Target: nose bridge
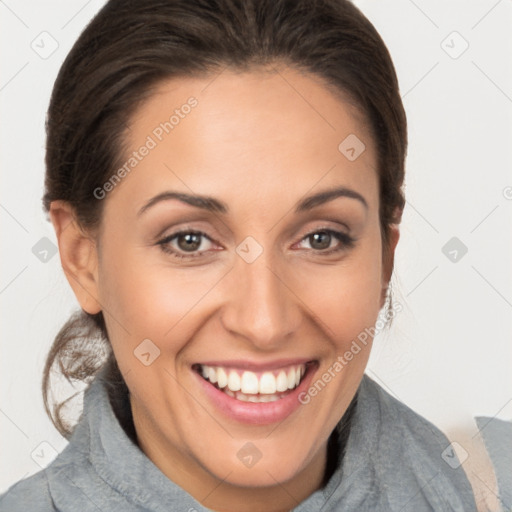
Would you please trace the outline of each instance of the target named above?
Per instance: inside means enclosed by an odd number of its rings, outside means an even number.
[[[231,275],[230,298],[225,305],[222,317],[224,327],[233,333],[243,336],[259,348],[264,349],[274,348],[285,340],[297,328],[300,317],[300,311],[292,293],[288,289],[286,285],[285,276],[281,276],[272,266],[270,251],[263,251],[253,262],[241,256],[237,258]]]

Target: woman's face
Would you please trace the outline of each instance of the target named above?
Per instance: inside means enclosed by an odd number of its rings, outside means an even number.
[[[355,394],[369,356],[371,338],[356,351],[352,342],[376,322],[391,269],[383,267],[376,153],[367,127],[352,109],[311,76],[283,67],[279,73],[225,71],[217,77],[177,79],[163,83],[131,119],[126,141],[125,170],[105,186],[104,211],[99,239],[94,295],[102,307],[115,356],[128,386],[140,447],[165,474],[194,495],[194,482],[212,494],[205,503],[215,503],[215,495],[223,487],[282,486],[297,495],[310,485],[320,486],[324,466],[327,440]]]

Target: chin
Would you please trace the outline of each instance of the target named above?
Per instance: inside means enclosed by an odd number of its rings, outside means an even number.
[[[306,469],[309,461],[295,450],[293,446],[288,447],[269,442],[266,447],[257,448],[256,445],[261,446],[256,440],[254,444],[249,441],[236,444],[236,449],[230,446],[218,453],[215,460],[203,461],[204,467],[216,478],[228,484],[243,487],[271,487],[285,483],[293,478]],[[229,452],[233,453],[232,458],[225,455]],[[219,457],[223,461],[219,464]]]

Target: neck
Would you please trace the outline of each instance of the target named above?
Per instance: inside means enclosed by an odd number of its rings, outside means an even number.
[[[144,428],[143,435],[137,437],[140,448],[167,477],[192,496],[205,507],[218,512],[255,512],[263,510],[270,512],[281,512],[288,511],[294,508],[314,492],[322,487],[325,478],[327,463],[327,441],[318,451],[306,467],[287,482],[281,482],[275,481],[275,485],[254,487],[245,487],[232,484],[226,481],[229,476],[224,480],[220,479],[211,473],[188,454],[180,451],[163,439],[158,439],[159,434],[153,431],[148,435],[148,429]],[[161,448],[163,442],[166,447],[165,453]],[[137,422],[135,413],[135,425]]]

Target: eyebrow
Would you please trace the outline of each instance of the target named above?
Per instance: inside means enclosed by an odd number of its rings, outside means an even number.
[[[150,199],[139,211],[137,215],[139,216],[158,203],[171,200],[177,200],[198,208],[214,213],[218,213],[225,214],[229,213],[229,207],[223,202],[210,196],[200,195],[193,195],[180,192],[166,191]],[[362,195],[351,189],[344,187],[338,187],[340,188],[328,189],[306,197],[299,202],[295,208],[295,213],[301,213],[309,210],[340,197],[343,197],[357,200],[363,204],[366,209],[368,209],[368,203]]]

